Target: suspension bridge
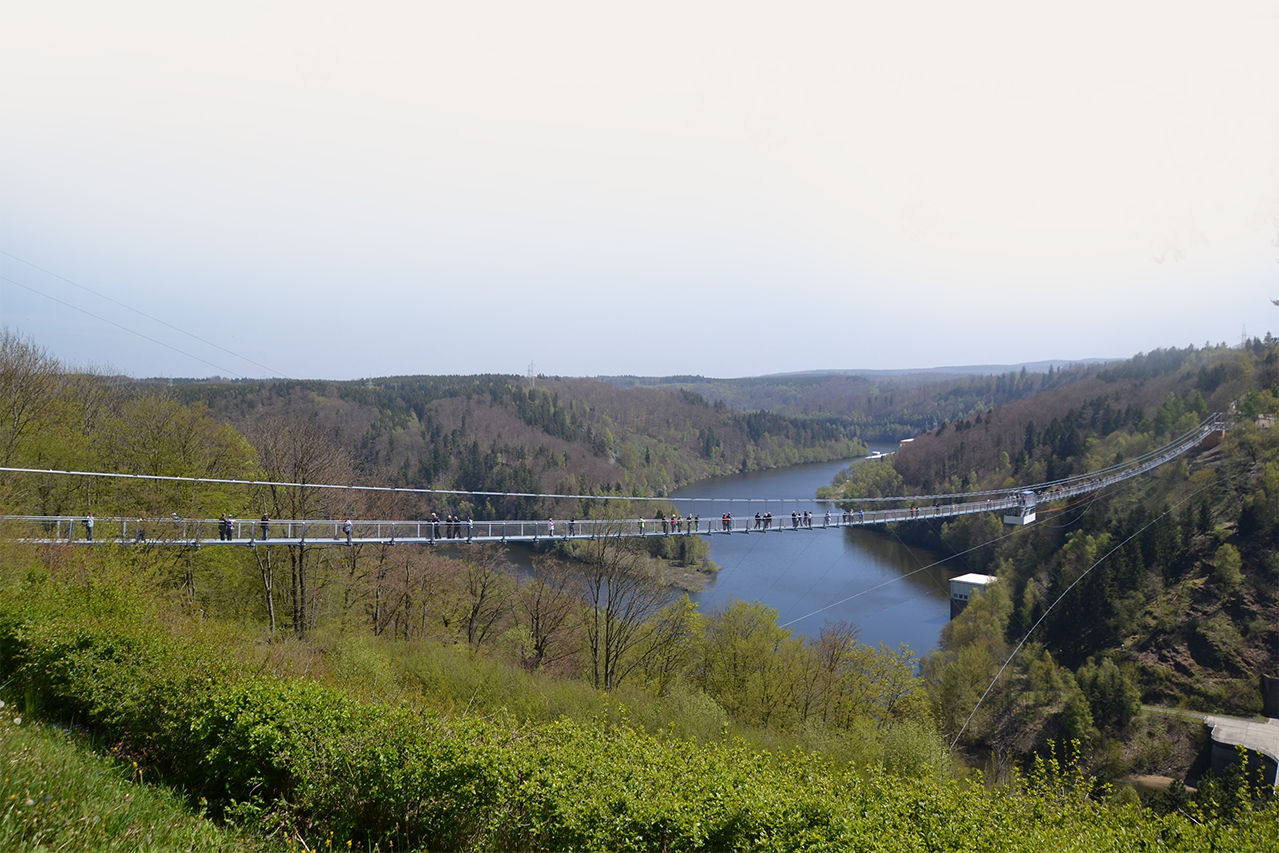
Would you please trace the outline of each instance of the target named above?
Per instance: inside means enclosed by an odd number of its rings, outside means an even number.
[[[800,534],[923,519],[944,519],[980,513],[1000,513],[1007,524],[1021,525],[1033,523],[1038,505],[1096,493],[1149,472],[1184,456],[1226,428],[1222,416],[1216,413],[1191,430],[1159,448],[1113,466],[1080,475],[1009,489],[947,494],[842,500],[820,515],[795,511],[772,518],[771,507],[814,503],[814,498],[640,498],[624,496],[478,492],[365,486],[306,484],[9,468],[0,471],[212,483],[479,496],[509,496],[567,500],[649,501],[681,507],[669,516],[610,518],[568,518],[488,520],[427,518],[410,520],[221,518],[215,519],[103,517],[89,522],[89,516],[0,516],[5,539],[41,544],[69,543],[88,546],[127,545],[202,547],[425,545],[472,543],[538,543],[592,539],[692,536]],[[700,518],[700,509],[705,505],[740,507],[745,503],[745,513],[739,517],[728,511],[715,518]]]

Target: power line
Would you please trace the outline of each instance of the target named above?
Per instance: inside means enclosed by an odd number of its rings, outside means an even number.
[[[785,628],[837,606],[937,566],[1010,537],[1020,531],[1042,523],[1042,521],[1036,521],[1031,524],[1016,528],[1001,536],[970,548],[914,570],[890,579],[846,597],[833,602],[809,613],[791,620],[778,626]]]
[[[52,296],[34,288],[4,276],[0,276],[0,280],[3,280],[62,305],[73,309],[89,316],[183,355],[240,378],[246,378],[241,374],[180,349],[93,313],[85,309]]]
[[[0,254],[4,255],[42,272],[135,313],[141,316],[165,326],[200,342],[213,347],[283,378],[284,375],[270,367],[244,356],[165,321],[144,312],[129,305],[74,281],[59,274],[46,269],[6,251],[0,249]]]

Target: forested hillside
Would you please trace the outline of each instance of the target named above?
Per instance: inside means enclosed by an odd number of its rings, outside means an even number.
[[[1274,546],[1279,529],[1279,436],[1269,417],[1279,410],[1279,343],[1268,338],[1240,348],[1167,349],[1112,366],[1085,380],[943,426],[911,443],[887,461],[855,467],[827,493],[843,497],[920,494],[1018,486],[1086,472],[1144,453],[1192,427],[1211,411],[1225,412],[1231,425],[1223,441],[1137,480],[1071,505],[1040,503],[1038,524],[1022,529],[1005,528],[994,515],[897,525],[890,534],[958,555],[953,570],[996,573],[1001,580],[943,632],[942,648],[925,666],[941,728],[953,738],[1013,647],[1037,623],[1031,640],[963,736],[967,744],[1011,756],[1042,748],[1050,738],[1079,738],[1091,767],[1117,775],[1132,767],[1142,749],[1162,751],[1168,773],[1181,760],[1164,720],[1138,714],[1140,702],[1188,706],[1198,711],[1249,714],[1260,709],[1259,675],[1279,672],[1279,557]]]
[[[492,491],[648,495],[663,496],[681,485],[713,475],[862,455],[866,450],[857,437],[857,426],[850,418],[731,411],[690,392],[616,388],[590,379],[538,379],[535,386],[510,375],[465,377],[389,377],[358,383],[280,381],[266,383],[184,384],[171,389],[176,400],[206,404],[215,416],[252,436],[275,418],[315,424],[326,439],[348,454],[357,477],[405,486]],[[465,508],[483,517],[534,512],[533,504],[512,501],[508,506],[483,505]]]
[[[1273,849],[1279,837],[1274,803],[1256,802],[1241,783],[1158,800],[1147,810],[1051,757],[991,791],[945,748],[972,689],[1009,635],[999,593],[975,604],[947,635],[945,651],[920,670],[910,650],[868,647],[849,624],[829,624],[812,640],[790,633],[762,603],[734,602],[705,613],[665,584],[666,561],[696,559],[675,549],[697,537],[654,538],[660,553],[608,536],[541,553],[531,571],[515,569],[495,548],[255,542],[253,547],[196,548],[177,545],[170,514],[322,518],[412,511],[401,498],[316,489],[308,484],[354,482],[403,467],[395,455],[413,432],[419,466],[435,426],[442,436],[484,420],[485,441],[519,447],[506,428],[554,453],[612,440],[608,465],[624,471],[619,446],[651,454],[634,476],[656,475],[658,464],[729,465],[736,454],[834,451],[845,438],[822,432],[822,421],[733,413],[693,398],[562,382],[534,390],[511,383],[444,380],[417,409],[392,405],[402,389],[294,385],[209,386],[186,403],[162,387],[69,371],[31,341],[6,333],[0,340],[0,441],[5,466],[250,479],[266,474],[292,485],[266,487],[9,473],[0,480],[0,516],[35,512],[143,516],[149,532],[140,540],[19,541],[20,521],[0,534],[0,741],[7,750],[0,840],[15,846],[74,847],[91,831],[105,849],[132,849],[139,811],[121,808],[128,786],[166,785],[178,792],[145,805],[201,850],[259,835],[269,844],[376,849],[1024,849],[1131,849],[1134,840],[1171,849]],[[1101,659],[1070,672],[1038,649],[1022,678],[1039,679],[1039,718],[1091,720],[1100,731],[1118,730],[1129,674]],[[42,758],[116,771],[116,782],[82,792]],[[1242,591],[1255,570],[1242,546],[1238,566],[1214,550],[1214,571]],[[998,744],[1007,705],[975,726],[969,742]],[[1275,524],[1254,493],[1249,524]],[[471,477],[455,457],[432,478]],[[1046,597],[1018,593],[1019,607],[1042,607]],[[349,449],[356,436],[368,438],[363,456]],[[228,836],[205,825],[209,817],[232,828]],[[1025,726],[1034,740],[1058,730]]]

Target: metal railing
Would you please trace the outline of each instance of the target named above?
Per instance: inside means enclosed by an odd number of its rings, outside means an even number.
[[[1222,425],[1219,414],[1169,444],[1127,462],[1092,473],[1010,490],[894,499],[909,505],[884,509],[847,508],[804,517],[799,513],[767,519],[766,514],[702,519],[696,514],[666,518],[460,520],[356,520],[336,519],[189,519],[176,516],[154,518],[94,517],[90,527],[89,516],[2,516],[4,538],[43,543],[72,542],[80,544],[247,545],[272,544],[313,545],[371,543],[436,543],[530,541],[601,538],[774,533],[864,526],[919,519],[956,517],[975,513],[1022,509],[1021,492],[1033,492],[1035,503],[1061,500],[1100,490],[1148,472],[1184,454]],[[885,499],[863,502],[872,508]],[[955,500],[976,495],[977,500]],[[856,505],[856,500],[838,502]]]

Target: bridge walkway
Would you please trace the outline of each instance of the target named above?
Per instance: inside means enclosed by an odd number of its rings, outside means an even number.
[[[602,538],[635,538],[796,533],[869,526],[921,519],[941,520],[979,513],[1004,512],[1006,521],[1047,502],[1064,501],[1103,490],[1166,464],[1199,445],[1208,435],[1222,427],[1216,415],[1194,431],[1136,463],[1105,470],[1096,476],[1084,476],[997,492],[895,498],[905,505],[875,510],[876,501],[852,501],[804,521],[790,516],[779,516],[770,523],[753,515],[700,520],[694,511],[699,503],[767,506],[795,501],[694,499],[694,508],[676,522],[656,518],[479,520],[450,523],[426,519],[398,520],[351,519],[350,537],[344,530],[345,519],[270,520],[266,532],[258,519],[234,519],[229,535],[218,535],[220,519],[97,517],[91,534],[83,516],[3,516],[3,538],[39,544],[72,543],[85,545],[136,544],[195,547],[279,545],[358,545],[492,543],[588,540]],[[687,503],[688,499],[670,499],[674,504]],[[955,500],[976,495],[976,500]]]

